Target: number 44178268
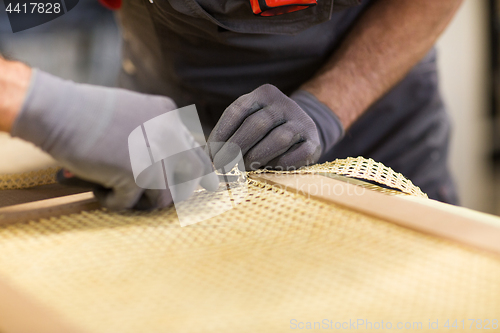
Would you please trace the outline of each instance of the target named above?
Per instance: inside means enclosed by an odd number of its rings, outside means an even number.
[[[6,12],[11,13],[36,14],[34,13],[43,14],[59,14],[61,11],[61,3],[30,3],[29,5],[25,3],[21,5],[18,3],[13,7],[12,3],[9,3],[6,9]]]

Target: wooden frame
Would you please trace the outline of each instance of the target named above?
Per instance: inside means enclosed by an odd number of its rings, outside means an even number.
[[[387,195],[379,192],[366,189],[362,191],[359,186],[352,183],[317,175],[293,174],[275,174],[270,173],[252,175],[251,178],[270,184],[274,186],[331,203],[337,204],[362,213],[376,217],[395,224],[425,233],[455,241],[500,255],[500,218],[490,215],[477,212],[461,207],[454,206],[427,199],[404,195]],[[324,189],[331,189],[326,194]]]
[[[0,225],[27,222],[34,219],[48,218],[77,213],[85,211],[101,208],[91,191],[83,193],[27,203],[0,208]]]

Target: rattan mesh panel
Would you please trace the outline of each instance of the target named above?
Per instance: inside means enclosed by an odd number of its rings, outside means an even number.
[[[500,319],[500,258],[415,232],[362,214],[252,181],[249,185],[249,195],[244,202],[233,209],[207,221],[183,228],[179,227],[174,208],[146,213],[113,213],[97,211],[0,227],[0,274],[7,276],[16,286],[56,310],[71,322],[92,332],[229,332],[291,332],[290,320],[295,319],[300,322],[330,320],[334,323],[359,319],[375,322],[422,322],[422,331],[427,331],[429,319],[439,321],[441,329],[446,319],[482,319]],[[196,201],[209,193],[197,192],[190,202],[196,207]]]
[[[363,157],[354,158],[350,157],[345,159],[338,159],[334,161],[310,166],[293,171],[293,173],[307,174],[322,173],[328,173],[341,175],[349,177],[373,181],[391,188],[399,190],[407,194],[427,198],[426,194],[422,192],[420,188],[414,185],[410,180],[406,178],[400,173],[395,172],[393,169],[371,159],[367,159]],[[290,171],[262,170],[257,170],[256,174],[265,172],[278,173],[290,173]]]
[[[18,174],[10,174],[0,175],[0,190],[17,189],[22,189],[37,186],[43,185],[52,184],[56,182],[56,173],[61,168],[57,167],[53,167],[45,169],[36,171],[32,171]]]
[[[399,190],[404,193],[422,197],[428,197],[419,188],[401,174],[372,159],[368,159],[361,157],[356,158],[338,159],[334,161],[302,168],[294,171],[285,171],[288,173],[299,173],[303,174],[326,173],[341,175],[349,177],[373,181],[391,188]],[[59,168],[54,167],[44,170],[36,171],[19,174],[4,175],[0,175],[0,190],[5,189],[21,189],[41,185],[50,184],[55,182],[55,175]],[[257,170],[254,174],[265,172],[281,173],[284,171],[268,170]]]

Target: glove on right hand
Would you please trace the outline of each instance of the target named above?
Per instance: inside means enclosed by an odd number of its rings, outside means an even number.
[[[167,183],[162,185],[165,190],[142,189],[136,184],[132,171],[128,148],[128,137],[134,129],[151,119],[176,109],[176,105],[169,98],[140,94],[121,89],[91,86],[63,80],[38,70],[34,70],[30,88],[23,107],[13,126],[11,134],[33,143],[51,155],[76,176],[85,180],[99,184],[110,190],[96,192],[96,196],[103,206],[116,210],[132,208],[143,194],[149,199],[150,208],[163,207],[171,204],[172,200],[183,200],[190,196],[199,184],[212,191],[218,188],[218,178],[214,172],[209,158],[197,144],[176,113],[169,115],[168,120],[154,126],[161,131],[161,135],[148,136],[149,142],[152,152],[155,148],[166,152],[171,146],[174,152],[183,152],[172,158],[161,157],[167,178],[178,184],[188,181],[187,186],[177,186],[171,192]],[[161,188],[155,183],[150,188]],[[168,140],[163,141],[166,135]]]

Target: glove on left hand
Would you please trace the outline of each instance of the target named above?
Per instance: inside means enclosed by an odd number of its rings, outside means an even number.
[[[95,193],[102,205],[109,208],[119,210],[135,207],[143,195],[149,204],[139,207],[145,209],[164,207],[171,204],[173,200],[179,201],[188,198],[197,188],[198,183],[209,190],[216,190],[218,186],[218,178],[212,170],[210,159],[197,144],[175,110],[176,106],[172,100],[165,97],[145,95],[121,89],[109,88],[80,84],[63,80],[41,71],[34,70],[31,87],[23,107],[12,128],[12,135],[34,143],[50,154],[76,176],[89,182],[103,185]],[[137,164],[146,167],[153,163],[154,157],[157,172],[143,172],[136,179],[146,186],[140,188],[135,181],[130,157],[139,157]],[[138,133],[140,141],[130,140],[130,134]],[[149,132],[146,128],[152,119],[155,130]],[[135,147],[132,156],[128,155],[131,147]],[[167,184],[164,174],[169,180],[173,183]],[[173,151],[183,153],[173,154],[166,154]],[[144,134],[147,130],[147,144]]]

